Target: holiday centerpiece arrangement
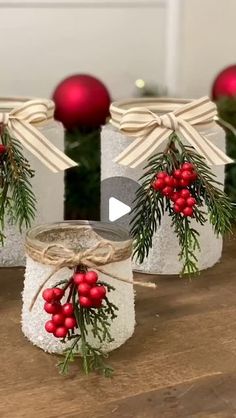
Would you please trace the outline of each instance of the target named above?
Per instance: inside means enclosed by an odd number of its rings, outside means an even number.
[[[61,372],[66,373],[70,364],[77,356],[82,357],[82,362],[85,373],[95,370],[108,376],[113,371],[106,363],[107,353],[123,344],[133,334],[135,323],[133,279],[131,263],[132,243],[127,232],[117,227],[99,222],[77,221],[66,221],[62,223],[38,226],[29,230],[26,236],[26,268],[23,294],[22,327],[23,333],[31,342],[49,353],[54,353],[63,355],[59,363]],[[140,283],[145,286],[155,286],[147,283]]]
[[[12,98],[10,99],[0,99],[0,240],[2,247],[0,251],[0,265],[16,265],[23,264],[24,260],[23,238],[20,233],[26,228],[30,227],[32,221],[41,222],[52,222],[55,218],[63,220],[63,197],[64,193],[63,178],[63,171],[77,164],[63,153],[64,145],[64,131],[62,125],[54,120],[54,104],[51,100],[41,99]],[[53,190],[54,199],[50,198]],[[46,176],[47,180],[45,185]]]
[[[102,133],[102,175],[109,172],[110,176],[125,176],[139,182],[134,204],[130,217],[131,233],[134,240],[134,255],[137,259],[136,268],[145,272],[191,274],[214,264],[221,257],[222,243],[221,235],[231,230],[232,210],[230,201],[223,191],[224,175],[224,165],[233,161],[224,152],[225,144],[224,131],[216,122],[217,113],[215,104],[206,97],[191,101],[165,98],[130,100],[113,103],[111,107],[111,126],[106,126]],[[107,153],[112,157],[108,162],[104,157]]]

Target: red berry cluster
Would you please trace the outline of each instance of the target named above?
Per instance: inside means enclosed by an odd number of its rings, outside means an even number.
[[[106,295],[106,289],[104,286],[97,283],[98,279],[98,274],[94,271],[89,271],[85,273],[82,272],[74,273],[73,280],[76,285],[78,290],[79,300],[80,305],[86,308],[89,308],[93,307],[98,308],[102,305],[102,301]]]
[[[197,178],[197,174],[194,168],[193,164],[187,162],[183,164],[178,168],[174,170],[172,174],[168,174],[167,172],[163,171],[159,172],[156,176],[156,178],[152,184],[153,189],[161,192],[163,196],[165,196],[170,199],[174,202],[173,210],[177,213],[182,213],[184,217],[193,216],[193,209],[196,204],[196,200],[191,194],[187,187],[191,185]]]
[[[2,144],[0,144],[0,156],[5,154],[7,150],[6,146]]]
[[[74,328],[76,325],[76,321],[74,315],[74,311],[73,304],[69,303],[61,304],[61,300],[64,295],[64,290],[59,288],[48,288],[43,291],[43,297],[45,301],[44,309],[47,313],[52,314],[51,320],[47,321],[45,325],[46,332],[53,333],[54,337],[61,338],[65,338],[69,330]]]

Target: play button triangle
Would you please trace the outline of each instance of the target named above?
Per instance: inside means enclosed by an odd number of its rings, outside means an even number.
[[[113,222],[127,214],[131,211],[131,207],[125,204],[119,200],[113,197],[110,197],[109,200],[109,221]]]

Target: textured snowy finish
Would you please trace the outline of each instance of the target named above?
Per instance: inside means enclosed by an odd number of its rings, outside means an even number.
[[[35,157],[26,150],[24,148],[24,154],[30,162],[31,166],[35,171],[35,176],[32,180],[33,189],[37,200],[37,212],[34,224],[48,223],[63,220],[64,192],[64,172],[54,174],[49,170]],[[24,233],[21,235],[18,230],[14,225],[6,225],[5,232],[6,238],[5,243],[3,248],[0,248],[0,266],[16,266],[25,264],[24,247]],[[46,125],[38,128],[51,142],[61,150],[64,150],[64,127],[58,122],[53,121]]]
[[[44,328],[45,322],[50,319],[51,315],[47,314],[43,309],[44,301],[40,294],[31,312],[30,313],[29,308],[36,291],[53,269],[53,267],[37,263],[27,256],[26,263],[26,268],[23,294],[22,327],[23,332],[28,339],[34,344],[46,351],[52,353],[61,353],[65,349],[67,345],[62,343],[52,335],[47,333]],[[133,286],[113,279],[108,276],[99,273],[100,279],[106,281],[115,287],[115,291],[109,292],[109,300],[115,304],[119,309],[117,318],[112,322],[111,329],[111,334],[114,339],[112,343],[101,344],[94,340],[93,336],[89,334],[89,341],[93,346],[102,348],[106,352],[113,350],[123,344],[127,339],[131,337],[134,331],[135,322],[134,305],[134,293]],[[132,280],[132,272],[130,259],[110,264],[104,267],[108,273],[113,271],[117,275]],[[55,274],[45,286],[50,287],[59,281],[70,277],[71,273],[70,269],[64,268]]]
[[[167,274],[178,274],[181,269],[181,265],[178,259],[179,248],[177,239],[170,226],[171,222],[169,216],[165,215],[162,220],[162,224],[153,238],[153,246],[147,259],[140,266],[134,263],[133,267],[137,270],[148,273]],[[113,159],[119,155],[119,153],[125,149],[132,139],[126,137],[110,124],[108,124],[102,129],[101,140],[101,179],[103,180],[117,176],[125,176],[137,182],[143,173],[143,167],[145,164],[133,169],[125,167],[113,162]],[[203,226],[196,225],[193,219],[193,224],[200,233],[201,252],[198,256],[200,270],[213,266],[220,259],[222,251],[222,239],[215,236],[211,226],[208,222]],[[225,151],[225,134],[222,128],[215,124],[215,127],[201,132],[221,149]],[[217,180],[224,184],[224,166],[213,167],[213,170],[217,176]],[[101,221],[109,221],[105,217],[106,210],[105,207],[106,204],[105,197],[101,196]]]

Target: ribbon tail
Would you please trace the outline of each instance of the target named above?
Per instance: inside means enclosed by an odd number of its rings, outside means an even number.
[[[195,128],[185,121],[182,120],[179,129],[180,132],[187,141],[195,148],[198,153],[204,157],[209,165],[222,165],[227,164],[232,162],[231,158],[230,158],[221,150],[215,145],[197,131]]]
[[[113,161],[125,166],[130,166],[131,168],[135,168],[142,163],[147,160],[160,145],[168,138],[172,131],[167,128],[158,127],[153,129],[147,136],[141,138],[135,139],[117,158]]]
[[[13,119],[9,125],[8,124],[8,129],[11,136],[16,139],[29,151],[43,163],[47,167],[54,173],[65,170],[69,168],[77,165],[77,163],[72,160],[56,147],[37,129],[29,123],[25,121]]]

